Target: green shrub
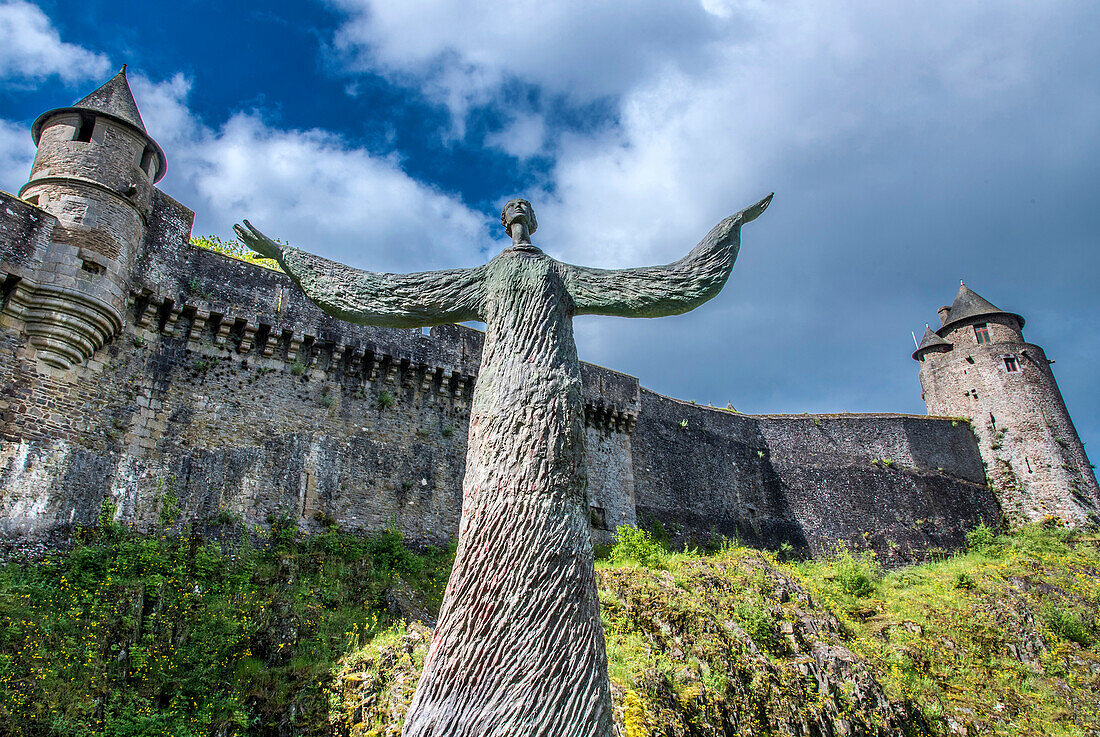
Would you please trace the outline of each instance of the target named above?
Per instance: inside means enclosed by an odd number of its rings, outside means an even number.
[[[1063,639],[1075,642],[1086,647],[1090,646],[1094,640],[1089,627],[1080,615],[1073,610],[1061,608],[1052,602],[1044,602],[1041,613],[1043,622],[1058,636]]]
[[[191,277],[187,286],[187,293],[198,295],[206,299],[210,299],[210,292],[205,288],[197,277]]]
[[[741,627],[761,650],[775,652],[779,647],[774,619],[768,609],[763,606],[745,602],[741,602],[733,608],[733,616]]]
[[[778,548],[777,556],[780,561],[788,561],[794,559],[794,547],[789,541],[783,541]]]
[[[649,531],[641,528],[623,525],[618,527],[616,535],[616,541],[610,552],[609,559],[614,563],[621,563],[631,561],[650,568],[659,568],[664,567],[667,557],[668,551],[656,541]]]
[[[338,527],[338,521],[332,516],[323,510],[319,510],[313,513],[313,519],[322,525],[325,529]]]
[[[176,486],[176,477],[173,475],[166,478],[157,479],[157,490],[160,496],[159,502],[158,521],[161,526],[171,526],[180,516],[182,511],[179,505]]]
[[[844,592],[852,596],[861,598],[869,596],[874,593],[876,585],[882,577],[882,573],[874,558],[873,554],[869,551],[859,556],[853,556],[849,550],[843,549],[838,554],[835,561],[835,581]]]
[[[80,531],[72,551],[52,553],[47,561],[0,564],[0,735],[55,735],[246,735],[275,734],[274,725],[294,714],[293,734],[331,734],[329,695],[324,690],[336,662],[354,642],[366,641],[392,621],[385,594],[397,575],[426,601],[430,612],[439,604],[454,550],[410,551],[394,531],[365,539],[331,528],[307,538],[297,535],[296,518],[290,514],[272,515],[269,544],[253,547],[247,534],[239,543],[205,542],[195,536],[166,533],[143,535],[114,523],[110,501],[103,503],[99,526]]]
[[[377,399],[379,407],[383,409],[387,409],[395,403],[396,399],[393,393],[387,390],[379,392]]]
[[[113,504],[108,497],[101,502],[101,509],[98,517],[97,524],[101,531],[109,530],[113,532],[118,526],[114,519],[117,509],[117,505]]]
[[[241,522],[241,515],[228,508],[220,507],[215,518],[215,522],[222,525],[229,525]]]
[[[953,576],[952,583],[953,587],[957,589],[965,589],[967,590],[974,589],[976,585],[972,576],[968,573],[964,571],[960,571]]]
[[[987,526],[983,522],[973,529],[966,533],[966,549],[970,551],[981,551],[993,545],[996,539],[996,534],[993,529]]]
[[[257,265],[272,270],[282,272],[281,268],[276,261],[261,256],[253,252],[237,240],[226,241],[214,235],[208,236],[191,236],[191,246],[219,253],[225,256]],[[283,241],[276,239],[277,243],[286,245]]]

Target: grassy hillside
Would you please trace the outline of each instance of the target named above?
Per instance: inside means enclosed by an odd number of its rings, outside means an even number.
[[[970,551],[943,561],[882,573],[872,558],[841,550],[828,560],[784,563],[765,553],[731,545],[713,554],[669,553],[643,531],[624,530],[619,543],[599,565],[601,598],[618,722],[626,735],[1100,735],[1100,654],[1097,606],[1100,601],[1100,558],[1093,543],[1063,530],[1035,527],[1002,537],[982,528],[972,533]],[[264,544],[219,544],[184,535],[137,536],[105,519],[70,552],[36,564],[9,564],[0,570],[0,733],[16,735],[329,735],[397,735],[429,640],[429,625],[451,562],[449,551],[410,552],[392,533],[365,540],[335,531],[304,539],[291,524],[277,521]]]
[[[392,622],[395,595],[413,585],[427,606],[437,608],[451,561],[450,551],[409,552],[395,533],[362,539],[333,530],[310,537],[301,536],[292,521],[274,520],[270,530],[254,530],[255,546],[233,518],[221,519],[222,532],[241,542],[220,543],[185,534],[138,535],[110,521],[113,510],[105,509],[98,529],[85,531],[73,549],[35,564],[11,563],[0,569],[0,734],[7,735],[240,735],[330,734],[328,695],[324,689],[340,659]]]

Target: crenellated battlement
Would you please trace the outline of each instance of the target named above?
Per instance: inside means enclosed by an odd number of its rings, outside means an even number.
[[[194,246],[181,238],[148,248],[142,260],[143,272],[157,275],[157,280],[141,279],[140,288],[130,293],[131,318],[136,328],[165,338],[184,340],[191,351],[202,351],[204,347],[227,351],[243,359],[265,359],[330,379],[401,390],[413,388],[421,396],[449,396],[468,403],[476,379],[483,337],[480,331],[456,324],[433,327],[428,335],[416,330],[355,325],[334,319],[312,304],[284,274]],[[613,432],[632,432],[638,418],[638,379],[588,363],[582,364],[587,426]]]

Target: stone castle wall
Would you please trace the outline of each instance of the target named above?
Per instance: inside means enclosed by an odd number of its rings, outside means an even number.
[[[43,370],[21,314],[7,298],[0,319],[0,531],[10,542],[49,539],[73,525],[93,523],[105,498],[117,505],[119,517],[149,526],[174,499],[185,520],[235,519],[262,525],[274,515],[293,515],[307,528],[335,520],[348,529],[370,531],[396,526],[414,543],[440,543],[455,534],[460,508],[469,402],[480,356],[481,333],[461,326],[441,326],[430,333],[345,324],[322,313],[282,274],[189,246],[191,212],[156,190],[142,245],[134,260],[122,329],[86,362],[67,371]],[[605,544],[618,524],[660,524],[680,540],[703,542],[715,533],[739,536],[759,544],[822,551],[841,539],[875,546],[883,555],[901,557],[957,547],[966,528],[999,520],[998,505],[986,487],[977,446],[965,423],[914,416],[745,416],[671,400],[640,388],[636,378],[584,363],[590,501],[595,538]],[[53,216],[7,194],[0,197],[0,252],[5,295],[16,295],[31,278],[49,279],[42,262],[51,247]]]
[[[643,389],[638,425],[632,437],[638,519],[644,525],[659,521],[665,529],[686,539],[708,530],[773,549],[784,542],[814,553],[831,551],[839,540],[855,546],[871,545],[885,560],[909,560],[933,549],[954,550],[965,532],[982,521],[994,526],[1001,511],[985,484],[984,470],[968,425],[951,419],[902,415],[743,415],[667,398]]]

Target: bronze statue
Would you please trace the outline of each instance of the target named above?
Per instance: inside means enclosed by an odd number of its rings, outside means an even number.
[[[272,241],[247,222],[234,227],[241,240],[259,254],[275,259],[312,301],[329,314],[355,323],[408,328],[475,320],[486,322],[486,336],[472,402],[457,554],[432,643],[404,727],[404,737],[610,737],[612,716],[604,639],[599,613],[586,497],[584,413],[580,370],[571,319],[582,314],[652,317],[685,313],[717,295],[727,280],[739,250],[741,226],[759,216],[771,201],[771,196],[717,224],[685,258],[665,266],[607,271],[565,264],[550,258],[529,241],[537,225],[531,204],[521,199],[509,201],[500,216],[513,244],[480,267],[396,275],[362,271]]]

